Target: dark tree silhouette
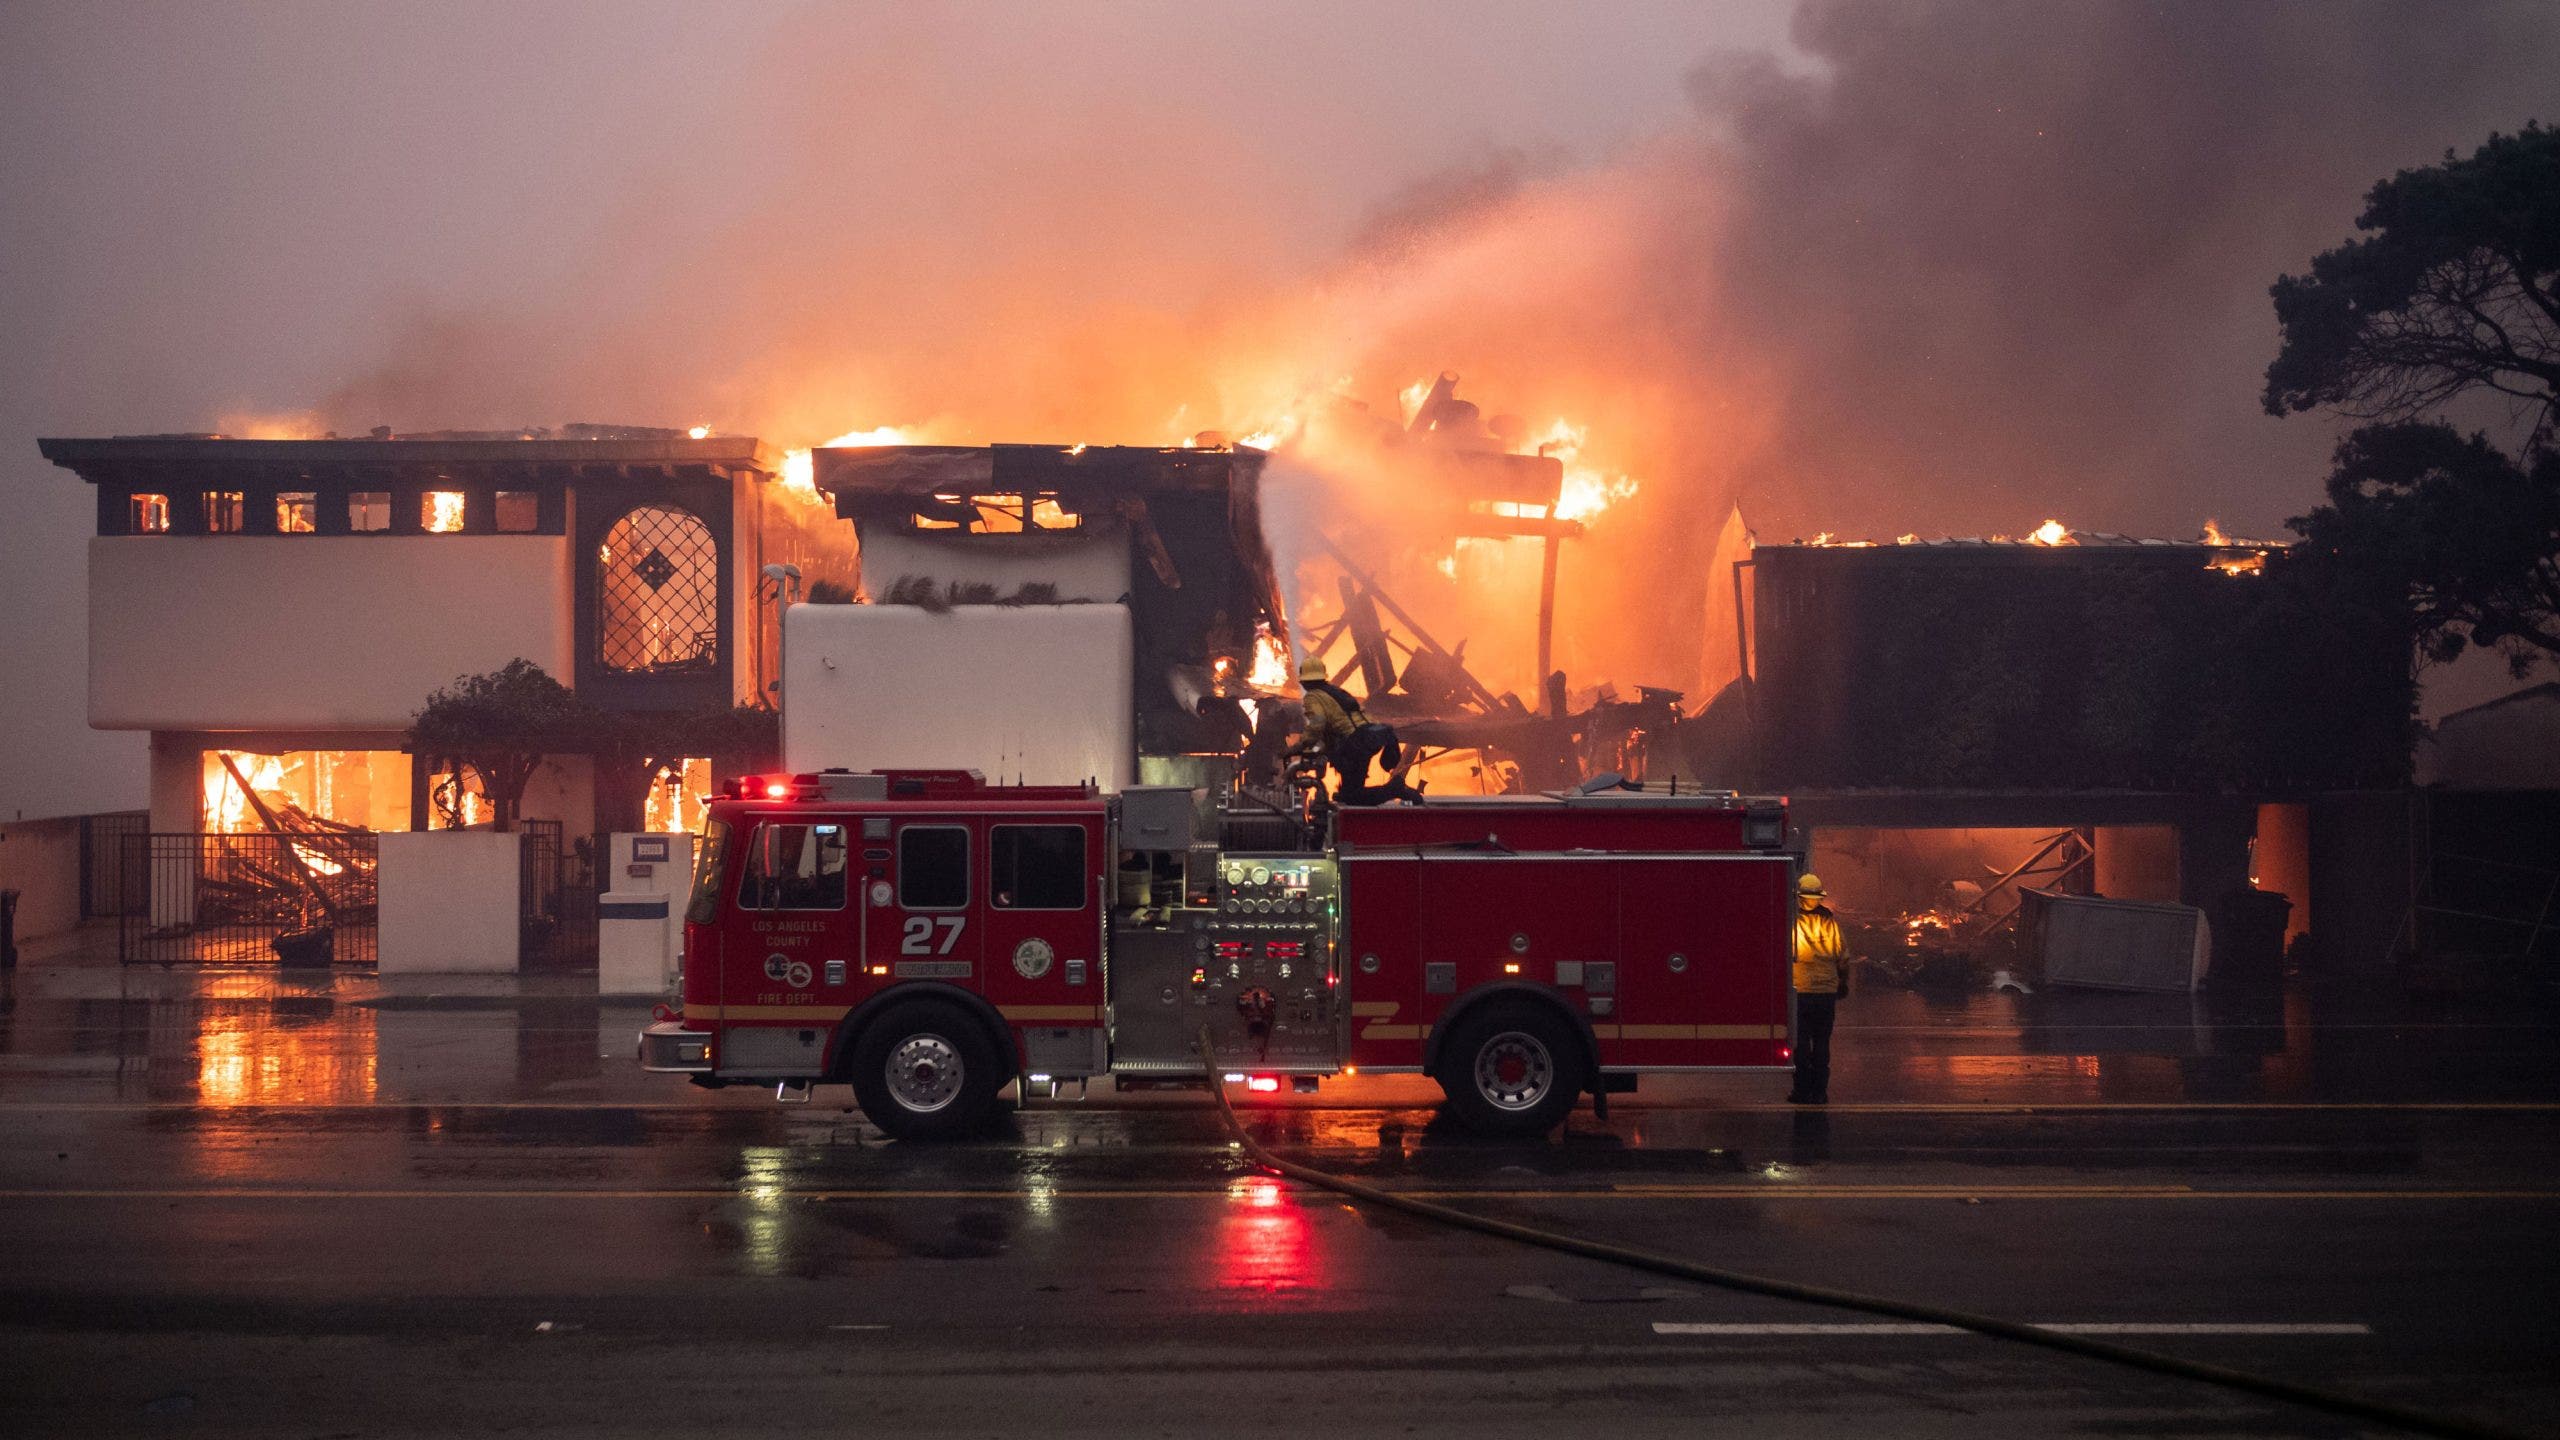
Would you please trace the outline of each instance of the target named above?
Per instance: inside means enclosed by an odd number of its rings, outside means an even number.
[[[2560,657],[2560,389],[2560,132],[2530,123],[2514,136],[2494,135],[2472,156],[2398,174],[2372,188],[2357,226],[2368,234],[2315,257],[2309,275],[2282,277],[2272,289],[2283,345],[2268,370],[2263,402],[2271,415],[2325,408],[2373,421],[2341,442],[2327,486],[2327,504],[2289,522],[2319,563],[2311,569],[2367,593],[2378,587],[2407,597],[2422,654],[2441,663],[2473,646],[2500,651],[2519,678],[2538,660]],[[2441,406],[2473,397],[2504,397],[2525,430],[2519,454],[2510,456],[2481,434],[2465,436],[2437,418]]]
[[[2267,373],[2263,404],[2275,416],[2327,407],[2359,419],[2415,421],[2468,393],[2495,392],[2518,406],[2537,447],[2550,439],[2560,403],[2560,185],[2560,132],[2529,123],[2515,136],[2493,135],[2475,154],[2385,179],[2371,190],[2357,228],[2371,233],[2316,256],[2307,275],[2282,277],[2271,288],[2283,342]]]
[[[2469,645],[2500,651],[2520,678],[2537,658],[2560,657],[2560,453],[2541,448],[2519,463],[2478,435],[2465,437],[2445,425],[2412,423],[2364,426],[2341,443],[2327,488],[2330,503],[2290,522],[2314,550],[2347,567],[2406,587],[2421,648],[2430,659],[2448,661]]]

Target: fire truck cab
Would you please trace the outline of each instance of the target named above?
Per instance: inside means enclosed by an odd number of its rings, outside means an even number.
[[[901,1139],[953,1136],[985,1123],[1010,1084],[1023,1099],[1107,1074],[1125,1085],[1199,1083],[1214,1070],[1258,1090],[1305,1089],[1348,1070],[1434,1077],[1455,1116],[1475,1129],[1520,1135],[1551,1130],[1583,1095],[1631,1090],[1641,1072],[1774,1069],[1790,1058],[1793,875],[1783,801],[1624,786],[1335,812],[1319,836],[1282,817],[1226,810],[1202,792],[1174,787],[999,786],[963,771],[835,772],[745,779],[709,808],[686,917],[680,1003],[639,1035],[642,1066],[711,1084],[775,1084],[778,1096],[848,1082],[873,1123]]]

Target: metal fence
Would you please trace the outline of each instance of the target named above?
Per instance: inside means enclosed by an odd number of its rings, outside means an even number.
[[[523,838],[519,923],[519,964],[536,967],[574,968],[596,963],[598,938],[598,902],[609,841],[605,836],[566,838],[561,821],[530,819],[520,822]]]
[[[376,965],[378,839],[371,831],[283,836],[268,834],[124,834],[119,843],[119,959],[128,964]]]
[[[80,904],[82,920],[123,916],[142,904],[143,886],[127,883],[124,865],[124,839],[148,832],[149,816],[145,810],[87,815],[80,819]]]

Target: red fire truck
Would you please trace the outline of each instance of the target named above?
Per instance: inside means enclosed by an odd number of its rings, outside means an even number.
[[[962,771],[834,772],[745,779],[709,808],[685,925],[682,1002],[640,1034],[641,1064],[710,1085],[771,1084],[786,1098],[821,1082],[850,1083],[867,1116],[894,1137],[937,1138],[979,1127],[1013,1083],[1024,1098],[1107,1074],[1123,1086],[1199,1083],[1208,1064],[1259,1091],[1312,1089],[1326,1075],[1420,1073],[1438,1081],[1456,1118],[1482,1131],[1546,1132],[1588,1091],[1600,1106],[1644,1072],[1775,1069],[1789,1062],[1793,875],[1783,800],[1623,786],[1334,812],[1319,834],[1176,787],[999,786]]]

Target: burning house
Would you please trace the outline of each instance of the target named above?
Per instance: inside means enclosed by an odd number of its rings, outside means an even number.
[[[2174,542],[2068,530],[2056,523],[2024,538],[1760,545],[1734,571],[1744,676],[1732,699],[1747,715],[1750,743],[1741,758],[1753,782],[1789,791],[1818,867],[1847,908],[1900,919],[1917,940],[1988,928],[2014,914],[2025,885],[2224,908],[2255,891],[2289,899],[2288,938],[2311,934],[2341,960],[2373,964],[2387,954],[2406,899],[2406,839],[2391,796],[2407,782],[2412,681],[2404,630],[2386,604],[2359,611],[2286,582],[2292,559],[2281,545],[2224,539]]]
[[[277,441],[182,435],[42,440],[42,453],[95,487],[96,533],[89,543],[89,721],[95,728],[149,731],[149,832],[190,850],[166,857],[185,882],[148,882],[157,929],[193,928],[204,884],[299,898],[332,915],[363,908],[374,832],[486,825],[486,788],[466,764],[407,752],[405,731],[429,694],[461,677],[529,659],[601,710],[646,717],[724,708],[766,694],[779,679],[774,618],[757,604],[760,567],[790,562],[811,576],[851,576],[849,536],[813,495],[783,484],[783,456],[754,439],[574,425],[561,431]],[[602,784],[588,755],[547,756],[524,795],[524,815],[574,838],[607,829],[686,829],[711,788],[710,757],[672,755],[648,784]],[[224,849],[228,871],[204,869],[199,836]]]

